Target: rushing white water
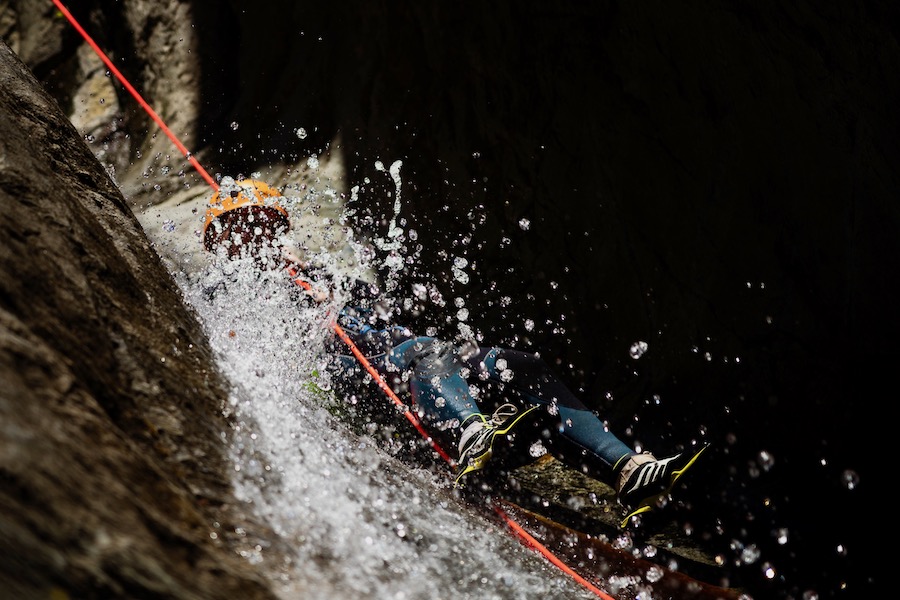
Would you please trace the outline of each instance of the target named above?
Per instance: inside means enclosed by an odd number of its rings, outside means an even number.
[[[283,270],[262,271],[250,261],[231,261],[205,253],[203,274],[173,270],[186,298],[197,312],[210,339],[220,367],[233,387],[226,408],[234,417],[235,430],[221,434],[230,447],[235,491],[252,520],[270,527],[275,538],[264,543],[249,539],[241,554],[273,576],[283,598],[369,598],[399,599],[437,598],[570,598],[595,597],[509,533],[509,529],[463,501],[454,491],[448,466],[439,464],[431,470],[397,458],[405,448],[375,425],[361,431],[337,415],[345,399],[334,394],[326,369],[325,340],[333,334],[329,319],[341,301],[321,305],[299,301],[298,290]],[[173,254],[166,259],[176,265],[197,264],[197,259],[180,257],[175,235],[188,227],[195,229],[196,209],[177,226],[163,207],[145,215],[146,224],[157,218],[167,226],[149,228],[157,246]],[[286,198],[295,222],[302,222],[304,207],[320,208],[322,197]],[[346,270],[349,263],[334,250],[318,256],[335,271]],[[276,553],[266,551],[271,546],[288,547],[292,555],[286,564],[271,564]],[[182,239],[182,252],[201,252],[195,233]],[[339,246],[358,255],[361,249],[350,241]],[[384,411],[396,410],[384,397]],[[329,232],[340,219],[331,218]],[[373,383],[372,395],[382,394]],[[183,203],[177,209],[188,215]]]
[[[200,314],[222,368],[234,386],[229,405],[238,426],[230,436],[236,493],[255,517],[265,522],[295,553],[290,564],[278,566],[282,574],[280,584],[284,598],[585,598],[585,591],[508,533],[505,527],[483,516],[454,495],[449,474],[418,468],[391,455],[398,449],[385,442],[377,430],[360,436],[327,409],[335,402],[345,401],[329,392],[330,383],[324,369],[323,340],[331,334],[327,319],[328,306],[300,306],[283,271],[260,272],[252,264],[225,261],[211,264],[204,277],[186,285],[184,293]],[[253,562],[268,560],[265,547],[248,545],[244,553]],[[393,410],[386,399],[385,410]]]

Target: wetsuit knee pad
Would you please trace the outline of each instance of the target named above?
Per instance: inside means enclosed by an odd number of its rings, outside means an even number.
[[[412,364],[413,372],[416,378],[423,379],[450,374],[457,371],[461,368],[461,364],[457,347],[452,343],[436,339],[430,341],[425,347],[412,358]]]

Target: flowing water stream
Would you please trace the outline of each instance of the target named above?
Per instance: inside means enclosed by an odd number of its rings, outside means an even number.
[[[373,424],[361,430],[337,416],[345,399],[335,395],[326,369],[325,339],[332,335],[329,319],[341,301],[323,304],[298,301],[298,291],[282,269],[261,270],[250,261],[231,261],[210,255],[202,274],[175,274],[187,300],[197,311],[232,389],[226,408],[234,417],[235,431],[221,433],[231,450],[236,493],[248,513],[272,529],[279,545],[289,547],[292,554],[286,564],[271,565],[266,544],[249,540],[241,555],[274,576],[283,598],[463,599],[468,598],[586,598],[594,596],[522,543],[503,526],[464,502],[454,491],[448,466],[441,464],[429,470],[398,458],[405,448]],[[163,211],[158,214],[166,225],[150,229],[158,239],[176,230]],[[292,215],[311,202],[291,201]],[[383,410],[396,410],[386,397]],[[382,394],[373,383],[372,394]]]
[[[397,450],[376,430],[361,435],[327,410],[334,400],[323,366],[322,342],[329,333],[324,307],[299,309],[281,271],[263,275],[246,265],[229,265],[229,269],[212,268],[203,282],[186,291],[204,321],[223,370],[234,385],[228,408],[238,424],[230,439],[237,495],[254,515],[270,526],[295,552],[290,564],[283,567],[281,584],[284,598],[572,598],[592,597],[508,533],[504,526],[488,519],[453,495],[449,474],[414,467],[391,454]],[[267,560],[265,548],[247,545],[245,556],[254,563]],[[217,275],[230,281],[210,299],[207,285]],[[385,411],[393,409],[385,399]]]

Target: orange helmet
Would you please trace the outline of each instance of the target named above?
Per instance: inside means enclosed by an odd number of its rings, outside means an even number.
[[[237,228],[243,232],[251,231],[267,235],[270,239],[279,232],[289,230],[290,224],[288,212],[272,199],[282,196],[279,192],[262,181],[250,179],[238,180],[231,190],[220,189],[210,198],[203,229],[203,242],[206,249],[212,252],[219,243],[229,236],[232,229]]]

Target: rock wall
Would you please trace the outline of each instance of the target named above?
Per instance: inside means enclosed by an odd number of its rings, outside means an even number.
[[[5,43],[0,43],[0,266],[0,537],[2,541],[0,589],[6,598],[79,597],[270,598],[266,581],[237,556],[232,524],[239,518],[226,475],[222,438],[230,428],[220,409],[228,394],[201,328],[121,195],[62,111]]]

